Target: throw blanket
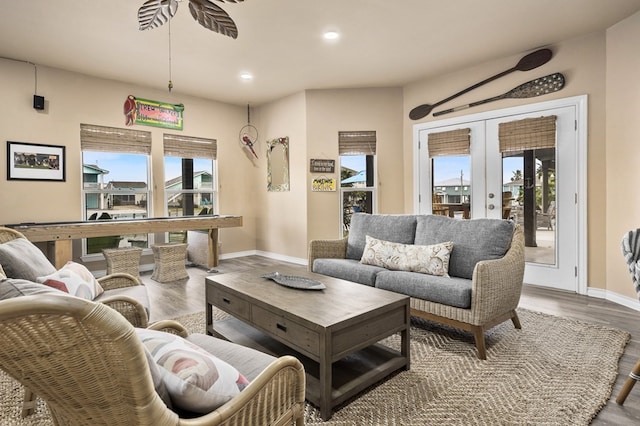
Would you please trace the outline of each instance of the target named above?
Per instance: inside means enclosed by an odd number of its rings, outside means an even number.
[[[623,254],[628,265],[629,271],[636,291],[640,299],[640,264],[638,261],[640,257],[640,229],[636,229],[628,232],[623,238],[622,243],[622,248]]]

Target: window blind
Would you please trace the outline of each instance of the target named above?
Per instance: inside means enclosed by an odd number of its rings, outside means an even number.
[[[500,152],[520,151],[547,148],[554,148],[556,144],[556,115],[526,119],[508,122],[499,124],[499,138]]]
[[[376,131],[338,131],[339,141],[339,155],[376,155]]]
[[[166,156],[171,156],[183,158],[198,158],[217,159],[217,141],[213,139],[202,138],[171,134],[163,134],[164,154]]]
[[[443,132],[433,133],[428,134],[428,149],[430,157],[442,156],[465,155],[470,155],[470,134],[471,130],[467,128]]]
[[[121,152],[140,154],[151,154],[151,132],[138,130],[126,129],[85,124],[81,124],[80,141],[81,139],[81,150],[86,151]]]

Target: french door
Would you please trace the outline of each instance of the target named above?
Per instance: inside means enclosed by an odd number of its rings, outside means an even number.
[[[527,110],[511,109],[437,122],[416,125],[414,136],[417,140],[417,209],[420,214],[444,214],[461,220],[479,218],[511,219],[522,227],[525,233],[525,283],[581,292],[578,273],[587,268],[580,268],[579,224],[584,221],[578,207],[579,180],[578,165],[578,114],[576,105],[556,105],[552,103],[542,103]],[[547,144],[537,141],[527,146],[517,136],[515,146],[506,143],[509,126],[542,122],[553,125],[547,132]],[[467,139],[468,149],[448,151],[432,143],[440,135],[454,134],[460,131]]]

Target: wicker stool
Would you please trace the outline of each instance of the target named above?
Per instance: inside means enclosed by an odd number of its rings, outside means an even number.
[[[142,248],[136,247],[122,247],[124,248],[108,249],[103,249],[102,252],[105,258],[107,265],[107,275],[114,273],[127,273],[139,279],[139,265],[142,253]]]
[[[152,245],[155,265],[150,279],[163,283],[189,278],[185,265],[187,257],[187,243],[160,243]]]

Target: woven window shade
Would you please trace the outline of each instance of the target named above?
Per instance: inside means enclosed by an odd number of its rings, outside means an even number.
[[[467,128],[437,133],[430,133],[428,136],[428,149],[430,157],[443,156],[468,155],[470,154],[470,134],[471,130]]]
[[[164,151],[164,155],[183,158],[198,158],[217,159],[217,141],[214,139],[201,138],[170,134],[164,134],[163,137]]]
[[[520,151],[547,148],[554,148],[556,144],[556,115],[519,120],[499,124],[499,138],[500,152]]]
[[[81,142],[81,150],[86,151],[121,152],[139,154],[151,154],[151,132],[85,124],[81,124],[81,132],[80,136]]]
[[[339,131],[339,155],[376,155],[376,131]]]

